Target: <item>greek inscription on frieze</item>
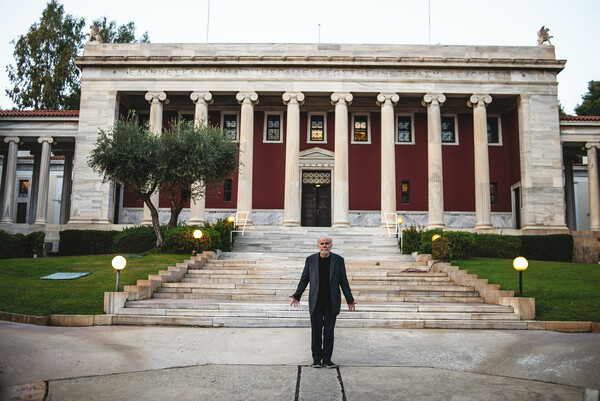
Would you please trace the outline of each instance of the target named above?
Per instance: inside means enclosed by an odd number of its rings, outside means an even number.
[[[510,80],[510,71],[506,70],[450,70],[418,69],[345,69],[315,68],[242,68],[210,67],[206,68],[127,68],[127,78],[167,78],[174,79],[207,78],[280,79],[291,79],[314,78],[332,79],[379,80],[385,80],[394,79],[406,81],[428,80],[445,81],[501,81]]]

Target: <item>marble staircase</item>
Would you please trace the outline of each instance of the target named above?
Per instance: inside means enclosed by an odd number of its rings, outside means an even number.
[[[113,324],[145,324],[222,327],[310,327],[307,303],[309,289],[305,292],[299,308],[291,308],[289,296],[294,292],[299,280],[306,256],[317,251],[316,238],[325,232],[333,238],[333,251],[345,256],[348,277],[357,305],[356,312],[348,312],[343,304],[337,327],[526,329],[528,323],[515,314],[512,307],[487,304],[473,287],[455,285],[446,273],[432,273],[426,262],[417,262],[409,255],[401,255],[395,238],[389,238],[386,232],[376,228],[334,229],[253,227],[236,240],[233,252],[221,254],[221,258],[209,260],[202,268],[190,267],[180,282],[164,282],[150,299],[128,302],[113,318]]]

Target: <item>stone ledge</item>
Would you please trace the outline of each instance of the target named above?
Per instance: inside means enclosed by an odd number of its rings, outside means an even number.
[[[50,326],[75,327],[79,327],[94,326],[94,315],[50,315]]]
[[[584,332],[597,332],[599,331],[593,331],[592,325],[593,327],[594,325],[596,330],[599,330],[600,324],[591,322],[574,322],[552,321],[546,321],[546,330],[553,331],[569,333]]]
[[[0,312],[0,320],[14,322],[19,323],[48,326],[50,320],[49,316],[36,316],[20,314],[13,313],[7,312]]]

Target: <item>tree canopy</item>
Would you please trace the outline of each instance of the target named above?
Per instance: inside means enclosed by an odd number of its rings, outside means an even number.
[[[50,0],[43,11],[39,21],[31,25],[28,32],[12,42],[15,46],[13,54],[16,63],[7,66],[6,71],[13,88],[6,88],[6,93],[18,108],[48,109],[78,109],[80,101],[80,72],[75,63],[75,57],[84,47],[86,35],[83,31],[85,24],[85,19],[66,14],[63,5],[55,0]],[[149,42],[147,31],[139,39],[135,39],[135,24],[131,22],[118,27],[115,21],[106,22],[106,17],[94,21],[106,30],[101,32],[105,42],[119,43],[140,42]]]
[[[100,130],[95,149],[91,152],[87,164],[97,172],[104,175],[104,180],[113,180],[127,184],[148,207],[151,213],[154,229],[157,236],[157,247],[161,247],[164,243],[158,216],[158,205],[152,205],[151,194],[160,188],[164,190],[170,199],[171,216],[167,229],[176,227],[179,214],[190,199],[197,199],[204,196],[204,187],[221,181],[236,170],[238,163],[238,148],[228,135],[217,128],[204,125],[196,126],[190,122],[172,123],[170,129],[160,136],[139,124],[134,115],[130,115],[106,131]]]
[[[579,105],[575,108],[576,114],[580,116],[600,116],[600,81],[595,81],[593,80],[588,83],[588,92],[582,96],[583,103]]]

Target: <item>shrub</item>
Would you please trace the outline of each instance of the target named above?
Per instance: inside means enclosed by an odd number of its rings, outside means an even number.
[[[432,242],[432,258],[436,260],[442,260],[447,262],[451,259],[452,251],[452,240],[447,237],[442,237]]]
[[[447,231],[442,234],[442,238],[448,238],[450,241],[450,259],[467,259],[471,257],[473,248],[474,240],[474,234],[469,232],[453,231]]]
[[[100,254],[108,254],[112,253],[112,246],[114,237],[120,232],[118,231],[90,230],[65,230],[60,232],[59,254],[62,256],[89,255]]]
[[[113,240],[113,253],[141,253],[155,248],[156,244],[156,235],[152,226],[135,226],[123,230],[116,235]]]
[[[233,229],[233,223],[228,221],[227,219],[220,219],[215,223],[209,226],[214,229],[219,235],[220,239],[220,246],[215,246],[216,249],[220,249],[224,251],[231,251],[232,247],[231,232]]]
[[[571,262],[573,255],[573,237],[568,234],[554,234],[556,235],[533,236],[526,235],[520,237],[522,243],[520,253],[523,256],[528,259],[535,260],[552,261]]]
[[[411,225],[402,231],[402,252],[405,254],[409,254],[419,251],[421,243],[421,239],[423,228],[419,226]]]
[[[199,241],[200,241],[200,252],[209,250],[213,250],[213,238],[218,237],[218,233],[213,229],[209,227],[187,226],[180,226],[166,231],[164,240],[164,249],[170,251],[177,253],[190,253],[197,249],[197,241],[193,236],[193,232],[197,229],[201,229],[203,234]]]
[[[419,248],[419,253],[426,254],[432,254],[432,239],[433,235],[437,234],[441,235],[444,234],[444,231],[440,229],[434,229],[432,230],[423,230],[421,234],[421,240]]]
[[[475,234],[472,256],[477,257],[499,258],[512,259],[519,256],[521,247],[521,238],[517,236],[513,236],[493,234]]]
[[[45,233],[40,231],[34,232],[27,235],[27,249],[30,254],[31,255],[35,254],[39,257],[44,255],[44,249]]]

